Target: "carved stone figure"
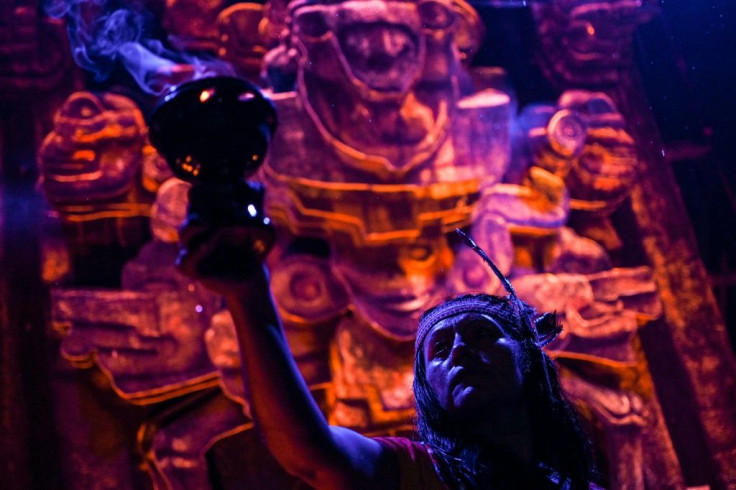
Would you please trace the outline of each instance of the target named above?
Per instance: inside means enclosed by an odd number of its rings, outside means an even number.
[[[264,54],[277,43],[284,23],[285,7],[278,2],[268,2],[264,4],[253,2],[229,2],[214,0],[175,0],[167,2],[163,18],[163,25],[172,44],[182,50],[190,51],[207,52],[230,64],[238,74],[256,82],[259,78]]]
[[[4,98],[15,93],[32,91],[49,90],[60,84],[66,72],[71,67],[71,57],[67,49],[66,34],[60,21],[39,16],[39,8],[32,2],[5,2],[0,8],[0,86]]]
[[[662,412],[637,337],[639,326],[662,316],[661,302],[649,267],[615,268],[589,274],[550,274],[525,276],[516,280],[516,290],[535,306],[541,309],[554,304],[565,325],[564,333],[548,347],[549,354],[557,360],[565,390],[594,423],[598,450],[606,453],[608,458],[608,485],[613,488],[644,488],[656,481],[658,485],[676,487],[684,485],[672,444],[665,426]]]
[[[268,17],[269,4],[264,5],[247,2],[241,2],[227,8],[220,13],[217,20],[219,32],[219,40],[218,57],[234,65],[238,71],[250,79],[255,81],[259,80],[264,54],[278,42],[279,30],[270,21]]]
[[[135,246],[140,244],[147,235],[147,219],[154,191],[167,174],[161,167],[160,159],[148,142],[146,126],[140,111],[134,102],[126,97],[109,93],[78,92],[71,95],[55,116],[53,130],[45,139],[38,152],[43,186],[47,197],[61,218],[72,246],[109,245]]]
[[[223,0],[171,0],[166,2],[166,8],[164,12],[162,23],[172,44],[184,50],[207,51],[216,52],[219,36],[217,20],[218,16],[229,4]]]
[[[44,187],[51,202],[60,204],[82,202],[88,200],[103,201],[124,195],[133,188],[141,168],[140,155],[144,144],[145,126],[142,115],[135,104],[127,98],[112,94],[95,94],[88,92],[81,92],[72,95],[56,115],[54,131],[49,134],[39,152],[39,159],[42,166]]]
[[[462,35],[468,51],[477,43],[472,23],[478,19],[461,12],[473,12],[469,5],[446,2],[393,2],[371,1],[325,5],[296,4],[291,7],[292,23],[287,43],[298,48],[297,90],[275,96],[282,131],[277,136],[262,176],[268,187],[267,204],[269,214],[282,228],[282,249],[289,249],[290,235],[310,237],[328,243],[329,266],[323,269],[324,283],[340,285],[324,289],[349,299],[337,302],[351,305],[353,317],[339,320],[330,358],[338,407],[332,414],[336,422],[363,428],[409,422],[411,409],[411,356],[406,355],[420,312],[450,292],[448,283],[461,290],[462,273],[446,284],[454,255],[443,234],[468,223],[484,188],[500,181],[508,163],[509,97],[492,89],[461,99],[459,91],[460,59],[455,36]],[[273,288],[282,292],[291,279],[279,258],[273,257]],[[373,351],[371,356],[353,352],[360,344]],[[401,343],[400,355],[386,346],[393,341]],[[322,346],[316,351],[326,353],[330,338],[322,337]],[[305,328],[287,320],[290,332]],[[321,322],[306,316],[307,325]],[[350,417],[364,421],[355,425]]]
[[[282,128],[262,175],[268,187],[268,211],[280,228],[281,250],[298,250],[304,237],[321,242],[334,274],[346,290],[351,314],[339,319],[329,353],[334,399],[330,412],[332,422],[367,431],[401,432],[411,426],[411,350],[406,343],[422,310],[448,294],[475,289],[493,292],[499,287],[473,254],[465,254],[447,233],[457,226],[466,226],[505,271],[535,284],[529,291],[548,290],[555,303],[566,304],[566,321],[573,324],[558,357],[576,358],[575,348],[585,356],[586,370],[568,372],[570,390],[595,419],[606,420],[603,431],[629,450],[610,454],[613,471],[642,476],[641,449],[646,425],[659,414],[657,402],[648,403],[654,392],[628,386],[603,387],[611,362],[627,364],[612,376],[625,379],[627,370],[643,369],[631,350],[639,323],[659,315],[656,295],[639,304],[594,296],[591,283],[628,273],[611,271],[611,260],[602,245],[565,227],[571,210],[595,211],[595,220],[604,219],[627,194],[636,165],[632,141],[614,104],[603,94],[570,91],[561,97],[559,110],[546,113],[542,129],[554,133],[550,136],[530,129],[530,158],[510,163],[509,124],[511,101],[505,93],[493,90],[460,95],[461,63],[448,47],[460,33],[449,29],[429,41],[431,26],[413,30],[413,4],[402,4],[392,16],[393,2],[348,2],[328,6],[293,4],[290,42],[297,47],[296,91],[275,96]],[[585,296],[567,302],[568,291],[554,285],[570,284],[563,273],[574,272]],[[664,459],[674,456],[666,432],[660,440]],[[651,278],[639,277],[639,289],[652,290]],[[279,257],[271,258],[272,269],[279,272]],[[431,64],[421,58],[434,47]],[[537,275],[538,271],[554,271],[557,275]],[[458,18],[446,25],[460,26]],[[633,486],[643,482],[631,476]],[[420,1],[418,11],[429,7]]]
[[[57,288],[52,291],[52,317],[54,328],[62,335],[61,355],[78,367],[98,366],[107,377],[114,391],[122,398],[135,404],[150,405],[168,400],[167,410],[157,416],[145,420],[137,434],[141,454],[146,455],[145,468],[158,487],[180,489],[207,486],[209,481],[205,453],[216,441],[238,429],[245,430],[249,422],[240,405],[220,392],[219,357],[211,360],[207,332],[214,316],[222,307],[222,300],[176,270],[175,259],[178,253],[178,229],[185,217],[189,184],[172,177],[161,186],[152,209],[151,228],[153,240],[144,245],[136,257],[125,264],[122,274],[122,290]]]
[[[212,477],[208,471],[207,452],[220,440],[234,434],[248,430],[252,425],[242,411],[242,406],[224,395],[217,389],[207,389],[173,403],[161,413],[146,420],[138,432],[137,440],[140,452],[145,457],[144,468],[150,476],[155,488],[179,489],[198,488],[211,488]]]
[[[515,164],[520,166],[531,165],[543,168],[564,179],[570,194],[570,207],[576,214],[574,221],[576,228],[584,235],[595,239],[610,250],[620,248],[620,240],[607,218],[628,195],[634,181],[638,162],[634,142],[626,128],[626,122],[609,96],[603,93],[577,90],[563,92],[555,106],[540,104],[525,108],[519,118],[522,140],[516,143],[517,158]]]
[[[538,45],[537,57],[546,77],[555,85],[566,88],[578,87],[587,88],[609,86],[619,81],[621,70],[632,63],[631,50],[633,32],[638,26],[647,22],[658,12],[658,3],[654,0],[614,0],[610,1],[594,0],[556,0],[548,2],[534,2],[530,5],[537,25]]]

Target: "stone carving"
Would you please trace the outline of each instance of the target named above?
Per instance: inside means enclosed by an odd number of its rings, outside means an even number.
[[[62,204],[89,200],[102,201],[120,196],[133,188],[141,168],[141,154],[145,133],[145,125],[142,115],[135,104],[127,98],[112,94],[97,95],[89,92],[81,92],[72,95],[56,115],[54,131],[47,137],[39,151],[39,159],[42,166],[44,187],[51,202]]]
[[[612,269],[592,274],[573,274],[567,273],[530,275],[518,278],[514,283],[519,295],[531,304],[543,311],[556,310],[561,317],[565,327],[564,333],[548,349],[552,351],[583,354],[620,362],[635,362],[636,358],[633,349],[632,342],[640,324],[661,315],[661,306],[648,268],[642,267],[637,269]],[[620,288],[624,284],[631,289]]]
[[[563,179],[570,194],[570,207],[576,214],[574,222],[579,231],[584,235],[595,239],[609,249],[620,248],[620,240],[607,218],[628,195],[634,181],[638,162],[634,142],[626,128],[626,122],[609,96],[599,92],[572,90],[563,93],[555,106],[540,104],[525,108],[519,118],[518,124],[522,141],[518,141],[515,147],[518,155],[515,165],[532,165],[546,169]],[[511,174],[519,175],[518,169]]]
[[[609,455],[608,468],[611,475],[609,485],[613,488],[647,488],[643,462],[645,458],[643,453],[644,447],[642,433],[647,423],[648,413],[641,395],[630,391],[610,388],[600,383],[589,383],[583,376],[563,376],[562,384],[566,392],[588,410],[605,429],[606,443],[602,449]]]
[[[218,389],[203,391],[175,403],[160,414],[147,420],[138,432],[138,442],[140,451],[146,458],[144,466],[155,487],[171,489],[210,488],[211,482],[205,457],[207,452],[218,440],[249,429],[252,425],[247,417],[243,414],[241,406],[223,395]]]
[[[54,129],[44,140],[38,153],[43,185],[47,197],[63,223],[67,237],[73,248],[95,245],[140,246],[147,234],[147,222],[154,191],[170,173],[163,169],[160,158],[147,141],[147,129],[141,113],[133,101],[126,97],[110,93],[76,92],[69,97],[54,118]]]
[[[188,202],[188,192],[192,185],[177,178],[170,178],[161,185],[157,193],[156,200],[151,209],[151,220],[150,224],[153,237],[155,241],[172,244],[177,244],[179,239],[179,228],[184,222],[186,218],[186,209]]]
[[[136,104],[126,97],[110,93],[77,92],[69,97],[54,119],[54,129],[43,142],[38,155],[42,170],[44,188],[50,201],[60,205],[114,199],[133,191],[139,181],[144,153],[151,159],[150,149],[147,145],[147,129],[141,113]],[[161,178],[150,177],[155,181]]]
[[[193,486],[205,489],[210,483],[204,454],[219,439],[247,429],[250,421],[243,412],[244,397],[227,398],[218,387],[226,376],[221,376],[218,368],[223,369],[222,356],[210,358],[212,339],[210,329],[222,307],[221,299],[179,273],[174,264],[178,250],[178,229],[184,221],[190,185],[173,177],[161,185],[152,209],[151,225],[153,240],[142,247],[138,255],[127,263],[122,272],[122,290],[76,289],[68,288],[52,290],[52,321],[55,329],[62,334],[61,355],[78,367],[99,366],[118,396],[135,404],[148,405],[169,401],[165,411],[145,420],[138,433],[139,450],[146,460],[144,466],[156,488],[184,489]],[[225,348],[225,343],[217,339],[218,349]]]
[[[521,296],[541,309],[557,309],[568,329],[550,349],[562,367],[565,387],[600,426],[608,441],[613,484],[643,486],[643,439],[659,413],[652,385],[646,383],[646,366],[635,346],[638,327],[662,312],[648,268],[614,269],[607,251],[615,240],[591,231],[626,197],[637,161],[621,115],[605,94],[577,91],[564,93],[557,104],[526,109],[520,121],[519,151],[512,153],[511,131],[514,106],[508,94],[494,88],[472,89],[465,69],[480,43],[483,28],[473,8],[459,0],[349,1],[328,4],[291,3],[285,35],[261,34],[276,26],[287,5],[278,2],[265,7],[210,5],[202,19],[218,18],[220,56],[251,72],[263,48],[279,38],[281,44],[265,57],[281,125],[259,178],[267,185],[267,212],[278,228],[278,241],[269,258],[273,290],[297,363],[330,421],[369,433],[394,434],[411,430],[413,411],[411,387],[414,327],[421,312],[447,295],[470,290],[500,293],[498,282],[474,254],[462,246],[451,231],[465,227],[505,273],[511,275]],[[180,488],[188,481],[205,482],[203,453],[220,435],[246,431],[248,420],[221,394],[247,408],[232,320],[219,301],[173,269],[177,225],[183,217],[187,185],[173,179],[161,184],[151,220],[153,238],[123,270],[123,291],[58,290],[54,296],[54,322],[68,334],[62,342],[63,355],[80,365],[98,362],[123,398],[146,404],[196,391],[201,403],[176,405],[167,416],[144,425],[139,442],[148,459],[148,470],[157,484]],[[146,153],[145,127],[129,101],[111,94],[86,94],[71,97],[40,154],[47,194],[64,218],[79,209],[98,210],[140,188],[140,168],[151,168],[147,190],[156,189],[165,177],[152,153]],[[181,28],[189,4],[180,3],[166,15]],[[83,163],[119,162],[108,174],[91,172]],[[571,213],[588,213],[590,226],[570,221]],[[157,365],[152,354],[168,356],[166,367]],[[214,43],[209,25],[200,38]],[[81,176],[93,173],[99,180],[88,184]],[[582,6],[570,15],[586,19]],[[534,7],[539,19],[545,9]],[[98,155],[118,155],[101,161]],[[663,448],[669,439],[660,433]]]
[[[263,56],[267,50],[275,46],[278,41],[285,19],[286,7],[279,2],[268,2],[264,5],[256,2],[237,2],[190,0],[174,0],[167,3],[163,18],[163,25],[172,44],[180,49],[190,51],[208,52],[231,65],[237,73],[253,81],[259,80]],[[188,80],[184,77],[179,82]]]
[[[575,90],[563,92],[556,106],[538,105],[526,108],[520,117],[520,123],[526,135],[529,155],[533,158],[533,164],[564,178],[572,199],[571,204],[572,209],[609,214],[627,195],[635,176],[637,159],[633,140],[626,130],[626,122],[609,96],[599,92]]]
[[[216,373],[207,358],[203,340],[206,324],[202,325],[201,305],[184,293],[156,293],[128,291],[70,290],[56,290],[52,297],[55,328],[66,333],[61,346],[62,355],[80,368],[97,364],[111,377],[115,390],[121,397],[140,403],[151,403],[173,395],[216,384]]]
[[[571,391],[599,417],[608,417],[605,431],[625,434],[616,443],[640,448],[645,404],[631,387],[610,387],[610,396],[593,390],[606,376],[595,374],[597,367],[620,361],[623,371],[637,369],[630,345],[638,327],[636,303],[624,305],[621,300],[595,297],[590,281],[601,284],[626,272],[611,271],[611,261],[603,247],[565,227],[574,201],[603,201],[599,215],[614,207],[624,193],[635,164],[621,118],[607,98],[598,94],[569,93],[562,99],[565,109],[581,121],[578,133],[555,133],[565,146],[559,165],[530,151],[534,158],[511,163],[509,138],[510,100],[506,94],[492,89],[461,96],[457,88],[462,73],[460,61],[444,43],[455,43],[450,30],[433,40],[432,69],[423,60],[422,41],[432,29],[414,27],[421,16],[405,3],[393,12],[392,2],[350,2],[328,6],[293,5],[292,40],[304,55],[297,63],[296,91],[275,96],[282,128],[263,173],[270,215],[280,229],[281,249],[294,248],[290,236],[309,237],[327,243],[331,270],[344,286],[352,314],[338,320],[329,358],[334,399],[330,413],[333,422],[369,432],[401,431],[411,424],[411,341],[419,313],[448,294],[470,290],[498,291],[498,284],[474,254],[462,249],[449,233],[456,226],[469,226],[479,243],[486,247],[504,272],[520,276],[548,269],[557,275],[529,275],[516,280],[535,284],[529,291],[548,291],[558,310],[563,302],[570,332],[558,349],[578,362],[575,349],[581,352],[591,372],[569,374]],[[614,135],[624,148],[605,146],[610,166],[595,166],[601,140]],[[612,466],[641,473],[641,457],[613,456]],[[616,165],[619,189],[608,190],[609,172]],[[640,308],[656,316],[658,304],[654,296]],[[651,278],[639,277],[639,289],[653,288]],[[586,168],[571,172],[584,152]],[[382,56],[391,57],[388,63],[371,62]],[[571,173],[584,175],[573,186]],[[347,24],[352,35],[339,37]],[[381,27],[366,27],[380,19]],[[380,33],[386,44],[374,41]],[[517,179],[512,173],[520,165]]]
[[[271,26],[264,14],[264,6],[259,4],[242,2],[228,7],[218,15],[217,22],[219,33],[218,57],[237,67],[239,71],[252,80],[258,80],[261,70],[262,60],[268,48],[274,44],[273,34],[270,30]]]
[[[450,2],[423,2],[417,3],[372,1],[366,2],[352,1],[329,5],[311,5],[307,2],[293,3],[290,42],[301,53],[297,81],[299,101],[322,138],[339,156],[347,167],[386,181],[405,175],[435,156],[446,143],[452,114],[456,109],[458,94],[458,59],[454,41],[458,18]],[[360,126],[357,121],[371,121],[370,125]]]
[[[220,12],[229,5],[225,0],[171,0],[166,2],[166,8],[163,15],[162,24],[168,35],[170,42],[182,50],[205,51],[216,52],[219,38],[217,19]]]
[[[217,372],[207,356],[204,335],[213,314],[221,309],[221,299],[177,272],[174,261],[178,251],[176,230],[183,220],[186,201],[183,192],[189,185],[172,178],[159,191],[152,221],[154,240],[144,246],[137,257],[127,263],[122,273],[122,290],[56,289],[52,292],[52,318],[56,329],[63,334],[61,349],[63,356],[80,367],[96,364],[110,377],[115,390],[121,397],[140,403],[151,403],[217,384]]]
[[[4,98],[14,93],[32,91],[46,91],[58,86],[71,65],[71,57],[68,51],[66,37],[62,23],[58,20],[40,17],[38,7],[32,2],[5,2],[0,8],[0,85]]]
[[[575,87],[588,88],[614,85],[618,81],[622,70],[631,64],[632,33],[638,26],[647,22],[658,12],[659,6],[657,0],[614,0],[610,1],[592,0],[556,0],[549,2],[532,2],[531,9],[537,25],[538,43],[537,57],[546,77],[554,84],[564,88]]]
[[[423,62],[411,63],[401,57],[408,54],[422,60],[422,39],[431,29],[413,30],[411,6],[401,5],[401,21],[386,13],[393,2],[348,2],[327,7],[293,4],[291,41],[297,46],[296,91],[275,96],[282,128],[262,175],[268,187],[268,211],[280,228],[281,250],[299,246],[290,237],[308,237],[326,244],[332,272],[345,287],[352,315],[339,319],[330,351],[334,397],[330,420],[368,432],[402,431],[411,421],[411,350],[409,343],[420,311],[448,294],[470,290],[498,291],[498,285],[476,256],[462,249],[449,233],[456,226],[467,226],[505,272],[528,284],[531,302],[536,292],[546,291],[555,304],[538,305],[548,309],[562,309],[570,332],[554,347],[556,356],[576,368],[565,371],[566,387],[598,419],[622,453],[610,452],[612,471],[631,475],[631,485],[641,484],[643,433],[660,412],[651,388],[621,382],[609,387],[608,379],[626,380],[643,369],[632,347],[639,326],[662,313],[648,269],[614,269],[605,248],[616,248],[586,227],[566,228],[571,210],[591,215],[590,223],[602,222],[627,194],[636,166],[632,141],[614,104],[603,94],[577,91],[564,94],[555,108],[533,113],[525,138],[527,156],[511,161],[509,139],[510,97],[494,89],[461,94],[456,88],[463,75],[458,58],[438,42],[455,43],[447,31],[433,40],[432,70]],[[603,294],[623,290],[622,284],[635,285],[631,298]],[[368,71],[382,55],[392,59]],[[362,28],[380,18],[381,27]],[[339,36],[347,24],[352,35]],[[381,117],[388,106],[395,116]],[[386,44],[373,42],[380,32]]]
[[[462,37],[467,57],[478,43],[477,17],[467,14],[474,11],[464,3],[436,2],[413,3],[372,1],[325,5],[293,4],[289,44],[299,47],[295,91],[275,95],[281,128],[262,174],[269,189],[266,208],[281,230],[282,249],[289,249],[290,236],[308,237],[328,244],[329,265],[323,276],[343,287],[354,316],[339,320],[330,357],[338,408],[331,414],[336,422],[354,426],[351,420],[366,420],[365,430],[380,420],[383,427],[409,422],[412,405],[409,383],[411,373],[410,356],[405,356],[420,312],[449,293],[467,289],[466,280],[478,285],[485,279],[453,269],[454,252],[444,235],[458,226],[468,226],[475,219],[490,241],[506,244],[493,251],[508,269],[512,256],[508,220],[501,214],[490,212],[492,201],[502,199],[520,205],[543,221],[556,211],[554,221],[564,222],[564,188],[558,178],[557,206],[531,205],[549,201],[549,194],[530,187],[499,184],[509,163],[509,96],[491,89],[460,97],[461,58],[455,36]],[[274,256],[273,270],[286,272]],[[275,290],[281,280],[274,272]],[[286,321],[290,333],[297,328]]]
[[[542,310],[556,308],[566,328],[561,336],[548,346],[548,351],[561,367],[561,380],[566,391],[596,423],[605,443],[600,449],[605,451],[608,457],[609,485],[616,488],[628,487],[641,488],[646,487],[645,472],[648,458],[643,455],[644,443],[656,447],[664,453],[671,450],[666,434],[653,440],[647,440],[648,427],[656,427],[660,422],[661,414],[647,370],[634,346],[639,325],[661,315],[661,306],[650,271],[646,266],[634,269],[611,269],[587,275],[563,273],[525,276],[514,281],[517,292],[533,305]],[[661,475],[662,481],[668,480],[669,475]]]

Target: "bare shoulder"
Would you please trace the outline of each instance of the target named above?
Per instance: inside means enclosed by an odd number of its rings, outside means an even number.
[[[399,488],[398,467],[395,454],[376,440],[362,435],[352,430],[337,426],[331,426],[330,430],[337,447],[338,451],[344,460],[336,469],[336,473],[331,476],[328,482],[324,482],[325,486],[315,486],[319,488],[341,490],[391,490]]]

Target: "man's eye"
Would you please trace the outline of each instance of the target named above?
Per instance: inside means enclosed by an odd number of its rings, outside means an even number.
[[[481,339],[496,339],[500,337],[500,333],[494,328],[486,326],[482,326],[477,330],[476,335]]]
[[[446,342],[438,342],[434,344],[433,348],[435,356],[442,356],[446,354],[449,349],[449,344]]]

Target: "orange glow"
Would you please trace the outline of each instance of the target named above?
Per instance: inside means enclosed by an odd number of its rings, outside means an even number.
[[[75,151],[71,156],[70,160],[75,161],[87,161],[92,162],[96,160],[96,155],[94,150],[85,149],[83,150],[79,150]]]
[[[214,95],[214,89],[207,89],[202,91],[199,98],[202,103],[206,102],[206,101]]]

